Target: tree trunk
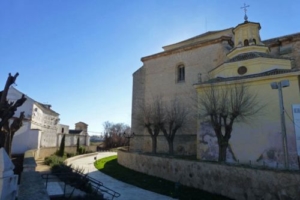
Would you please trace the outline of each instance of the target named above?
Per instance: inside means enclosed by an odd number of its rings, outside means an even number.
[[[6,135],[5,137],[5,132],[4,132],[0,130],[0,148],[4,147],[5,143]]]
[[[11,157],[11,147],[12,143],[11,139],[11,135],[12,134],[8,133],[6,139],[7,140],[5,146],[7,147],[5,148],[9,157]]]
[[[228,145],[228,141],[226,142],[222,141],[224,142],[219,143],[219,154],[218,161],[220,162],[224,162],[226,161],[226,157]]]
[[[155,154],[156,154],[157,144],[157,137],[155,136],[151,136],[152,142],[152,153]]]
[[[174,149],[173,140],[169,140],[171,139],[167,140],[168,142],[169,150],[169,154],[172,155],[174,154]]]

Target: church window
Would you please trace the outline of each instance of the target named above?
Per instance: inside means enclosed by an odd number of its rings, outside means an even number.
[[[237,71],[239,75],[243,75],[247,72],[247,68],[244,66],[240,66],[242,67],[239,67]]]
[[[183,64],[180,64],[177,69],[177,82],[180,82],[185,80],[185,68]]]
[[[244,41],[244,46],[249,46],[249,42],[246,38]]]
[[[256,40],[254,38],[253,40],[254,44],[256,44]]]

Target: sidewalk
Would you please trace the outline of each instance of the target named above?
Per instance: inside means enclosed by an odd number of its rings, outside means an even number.
[[[77,159],[73,159],[68,162],[68,166],[71,163],[74,168],[78,167],[84,169],[84,173],[88,173],[89,176],[96,179],[100,181],[107,187],[121,194],[122,195],[118,198],[115,199],[120,200],[169,200],[174,199],[170,197],[162,195],[149,191],[139,188],[135,186],[124,183],[113,178],[97,170],[94,166],[94,159],[95,155],[90,155],[92,156],[81,157]],[[102,152],[97,154],[97,159],[99,159],[118,154],[114,152]]]

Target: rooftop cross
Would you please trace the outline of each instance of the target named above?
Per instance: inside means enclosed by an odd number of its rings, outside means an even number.
[[[245,21],[248,21],[248,18],[246,14],[247,10],[246,8],[251,6],[247,5],[246,4],[245,2],[243,7],[240,8],[243,9],[244,9],[245,15],[244,17]]]

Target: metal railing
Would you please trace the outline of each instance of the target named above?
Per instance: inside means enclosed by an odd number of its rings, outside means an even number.
[[[103,197],[104,200],[104,193],[110,196],[112,198],[108,198],[112,200],[121,196],[121,194],[107,187],[101,182],[85,174],[78,172],[71,172],[69,173],[53,173],[43,174],[41,175],[44,180],[45,178],[46,186],[46,190],[48,186],[48,182],[51,180],[56,180],[58,179],[64,183],[63,188],[63,196],[68,198],[69,199],[71,198],[74,193],[75,189],[79,189],[83,191],[84,191],[88,188],[86,187],[91,187],[93,192]],[[71,193],[67,194],[66,188],[68,185],[72,187]]]

